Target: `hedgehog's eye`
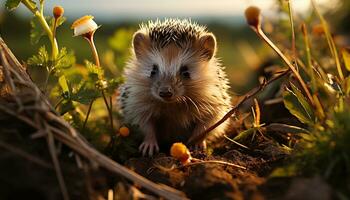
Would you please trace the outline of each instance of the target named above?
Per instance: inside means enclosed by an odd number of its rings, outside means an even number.
[[[181,77],[186,79],[190,78],[190,74],[188,70],[188,67],[186,66],[181,66],[180,71],[180,75]]]
[[[158,70],[158,65],[154,64],[153,63],[153,67],[150,75],[151,78],[155,76],[157,73],[158,75],[159,68]]]

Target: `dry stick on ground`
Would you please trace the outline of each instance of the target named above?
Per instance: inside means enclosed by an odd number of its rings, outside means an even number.
[[[9,89],[4,96],[0,96],[0,113],[6,116],[16,119],[24,124],[28,125],[36,130],[33,134],[34,138],[44,137],[48,138],[49,145],[51,148],[51,152],[55,167],[58,174],[58,179],[60,179],[61,191],[65,193],[62,189],[62,185],[64,181],[57,167],[59,162],[56,157],[56,151],[52,151],[54,147],[53,142],[59,142],[69,147],[77,154],[83,158],[99,165],[103,168],[119,176],[121,176],[158,195],[166,199],[175,199],[173,200],[187,199],[183,192],[162,184],[157,184],[145,178],[110,159],[93,148],[82,136],[57,114],[44,95],[40,91],[32,81],[21,64],[17,60],[0,37],[0,64],[4,77],[5,83],[0,81],[0,90],[4,86]],[[42,120],[45,127],[41,127],[33,120]]]
[[[267,81],[264,81],[262,84],[255,88],[249,91],[234,107],[217,122],[213,125],[211,126],[202,133],[198,135],[192,137],[188,140],[187,144],[189,145],[193,145],[206,138],[207,136],[210,132],[211,131],[220,125],[233,115],[236,111],[244,102],[257,94],[265,88],[266,86],[279,79],[290,73],[292,71],[289,69],[281,73]]]
[[[48,127],[47,123],[44,120],[43,122],[45,131],[47,132],[47,138],[46,136],[48,148],[52,159],[52,162],[54,165],[55,170],[56,174],[59,184],[60,188],[62,192],[63,199],[68,200],[69,198],[68,192],[63,176],[58,157],[56,150],[54,136],[53,138],[53,134],[51,131]]]

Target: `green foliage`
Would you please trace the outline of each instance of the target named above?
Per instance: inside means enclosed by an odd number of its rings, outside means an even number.
[[[342,52],[342,54],[344,62],[345,67],[349,72],[350,70],[350,54],[349,49],[343,49]]]
[[[6,0],[5,5],[6,9],[8,9],[10,11],[17,9],[19,5],[21,2],[25,2],[29,7],[33,9],[34,8],[36,8],[36,4],[35,1],[31,0]]]
[[[54,28],[54,24],[55,18],[50,16],[46,16],[48,17],[45,17],[46,21],[50,22],[48,24],[50,27],[52,31]],[[66,20],[66,18],[62,16],[58,18],[56,24],[56,28],[62,25]]]
[[[29,66],[35,67],[39,67],[44,68],[49,72],[54,72],[53,74],[58,76],[61,72],[62,69],[66,69],[72,66],[75,62],[75,57],[73,52],[67,52],[66,48],[62,48],[59,53],[56,61],[53,62],[50,57],[44,45],[43,47],[40,47],[37,55],[34,55],[30,58],[29,58],[27,62]]]
[[[60,51],[56,59],[52,68],[52,70],[56,70],[56,74],[59,74],[60,72],[60,70],[69,68],[75,64],[76,60],[73,51],[68,52],[64,46]]]
[[[34,45],[38,43],[40,41],[41,37],[45,35],[46,34],[44,30],[42,28],[40,24],[38,19],[35,17],[34,16],[30,22],[31,27],[30,34],[30,40],[32,45]]]
[[[101,91],[96,88],[94,83],[87,81],[83,81],[80,86],[78,86],[76,91],[72,94],[71,100],[74,101],[87,105],[92,101],[100,97],[101,97]]]
[[[31,66],[39,67],[43,67],[47,68],[50,64],[51,66],[50,58],[46,49],[45,46],[41,46],[43,47],[40,47],[37,55],[33,55],[32,57],[28,59],[27,64]]]
[[[301,122],[308,125],[307,130],[297,133],[297,140],[289,165],[276,169],[270,176],[294,176],[298,175],[307,176],[322,176],[330,184],[337,194],[346,195],[350,195],[349,191],[350,177],[350,122],[350,76],[345,76],[349,73],[343,73],[343,69],[350,71],[350,55],[347,49],[342,49],[342,55],[343,63],[340,62],[340,56],[327,23],[319,11],[314,1],[312,1],[316,16],[320,22],[325,32],[323,36],[309,35],[305,26],[301,36],[297,34],[296,47],[300,46],[299,42],[304,42],[306,52],[298,51],[299,59],[307,61],[307,66],[301,60],[299,73],[308,81],[307,85],[312,87],[312,99],[306,99],[304,95],[297,86],[293,84],[283,92],[283,99],[285,107]],[[298,37],[304,37],[304,41],[298,40]],[[312,16],[307,20],[312,23]],[[319,43],[324,43],[321,49]],[[271,129],[268,124],[266,128]]]
[[[291,83],[292,90],[291,90],[287,88],[285,92],[283,94],[283,100],[286,107],[289,111],[303,123],[309,124],[310,125],[314,123],[315,119],[314,112],[312,108],[303,95],[300,91],[300,90],[296,88],[297,87],[292,84]]]
[[[9,10],[13,10],[17,8],[21,2],[21,0],[7,0],[5,4],[5,7]]]
[[[245,140],[256,133],[257,130],[258,132],[258,127],[253,127],[251,128],[250,128],[241,132],[236,136],[232,139],[236,141],[241,141]]]
[[[104,76],[104,72],[102,68],[86,60],[85,62],[87,69],[89,78],[94,81],[102,80]]]
[[[64,75],[63,75],[59,77],[58,82],[62,90],[63,94],[63,98],[65,99],[69,99],[70,97],[70,89],[69,89],[67,81]]]
[[[101,60],[102,65],[108,65],[105,67],[98,66],[86,60],[85,65],[77,64],[74,52],[69,50],[65,47],[59,49],[55,30],[67,20],[61,16],[56,23],[53,17],[44,15],[44,0],[39,0],[40,6],[31,0],[6,0],[6,8],[10,10],[16,9],[21,2],[33,15],[30,24],[31,28],[30,33],[30,42],[34,45],[40,43],[43,36],[47,36],[47,40],[48,44],[41,46],[36,54],[31,56],[27,61],[29,71],[37,71],[41,74],[38,76],[31,74],[33,80],[40,85],[44,95],[46,95],[59,113],[74,127],[80,131],[90,142],[101,150],[107,150],[105,153],[120,161],[125,161],[131,156],[135,156],[138,152],[138,146],[140,142],[140,134],[127,137],[120,137],[116,131],[116,126],[109,126],[109,124],[113,125],[120,117],[112,103],[114,100],[117,88],[124,80],[120,77],[121,71],[129,54],[129,48],[132,38],[133,31],[128,29],[122,29],[117,31],[112,38],[108,40],[111,48],[106,50],[111,53],[106,60]],[[106,139],[102,142],[100,136],[104,136],[114,137],[113,143],[106,143]],[[108,121],[105,119],[109,117]]]
[[[47,32],[43,30],[41,25],[37,17],[33,17],[31,21],[30,22],[31,27],[30,36],[30,40],[32,45],[34,45],[38,43],[43,36],[47,35]],[[54,18],[50,16],[46,16],[44,19],[50,23],[48,25],[50,26],[51,30],[53,30],[54,22],[55,19]],[[63,24],[66,20],[66,18],[64,17],[60,17],[57,22],[56,25],[56,27],[58,27]]]
[[[299,145],[300,149],[295,153],[296,163],[300,172],[303,174],[320,174],[336,187],[337,189],[346,190],[347,185],[349,185],[350,175],[350,145],[349,147],[350,139],[350,112],[349,99],[348,99],[343,110],[337,111],[334,109],[330,109],[330,112],[323,126],[318,126],[313,129],[309,137],[302,140]]]

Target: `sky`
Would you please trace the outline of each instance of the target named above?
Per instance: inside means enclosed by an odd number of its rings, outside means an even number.
[[[266,15],[272,15],[274,9],[278,7],[275,0],[46,0],[46,8],[49,9],[56,5],[62,5],[65,9],[65,15],[70,19],[74,19],[83,15],[90,14],[101,19],[114,21],[115,19],[122,18],[136,18],[173,17],[221,17],[228,16],[243,17],[245,8],[250,5],[254,5],[258,6],[262,9],[262,13]],[[306,12],[310,5],[310,0],[291,0],[292,3],[295,10],[299,12]],[[331,7],[339,5],[338,0],[314,0],[322,7]],[[24,8],[15,11],[23,14],[27,12]],[[46,10],[46,12],[51,12],[50,10]]]

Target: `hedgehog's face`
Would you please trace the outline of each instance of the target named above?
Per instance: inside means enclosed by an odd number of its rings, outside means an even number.
[[[150,95],[161,102],[170,103],[177,103],[184,102],[189,98],[189,93],[193,92],[193,85],[201,80],[204,70],[209,71],[205,69],[215,53],[216,47],[215,37],[211,34],[205,34],[198,39],[191,42],[182,47],[180,47],[174,43],[170,43],[162,47],[160,47],[149,39],[144,33],[138,32],[134,35],[133,43],[134,51],[139,67],[139,72],[143,79],[150,87]]]

